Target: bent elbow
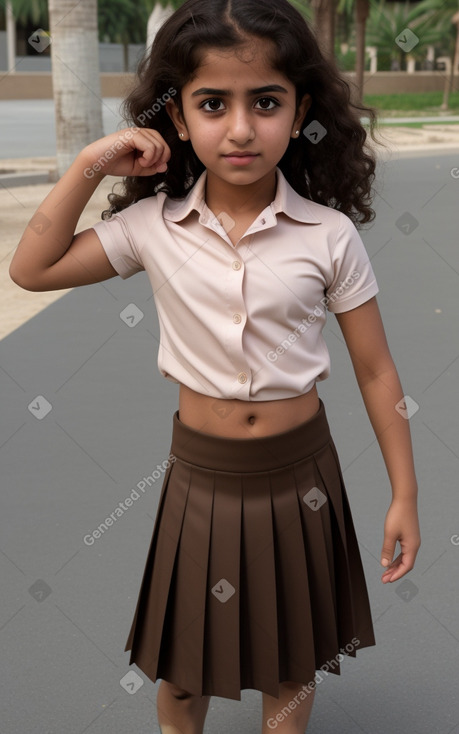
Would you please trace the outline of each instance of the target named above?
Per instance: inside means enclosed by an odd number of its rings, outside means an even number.
[[[10,278],[16,285],[25,290],[33,292],[38,292],[42,290],[37,280],[32,279],[28,278],[25,274],[19,271],[15,268],[13,264],[10,264],[9,270],[9,274]]]

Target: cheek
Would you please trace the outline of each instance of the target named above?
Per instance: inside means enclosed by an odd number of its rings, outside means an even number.
[[[210,148],[208,146],[221,140],[222,132],[215,123],[211,124],[201,120],[188,127],[192,141],[194,146],[205,150]]]
[[[274,152],[285,148],[288,144],[290,140],[290,133],[291,131],[289,127],[285,125],[274,126],[258,134],[260,142],[261,141]]]

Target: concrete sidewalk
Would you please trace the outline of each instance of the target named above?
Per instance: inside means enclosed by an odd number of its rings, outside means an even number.
[[[158,734],[155,701],[158,684],[130,665],[123,650],[132,618],[153,527],[161,485],[161,477],[92,545],[84,541],[168,455],[173,412],[177,409],[178,388],[159,375],[156,363],[160,329],[148,279],[141,273],[126,281],[116,278],[101,284],[74,289],[8,335],[1,343],[0,376],[3,415],[0,424],[0,458],[2,467],[0,648],[2,697],[0,714],[2,734]],[[379,562],[384,519],[391,497],[386,471],[359,393],[337,322],[331,315],[325,333],[332,360],[331,378],[319,385],[342,464],[368,584],[377,644],[344,661],[341,676],[327,675],[319,685],[308,734],[459,734],[459,700],[457,696],[457,658],[459,651],[459,617],[457,601],[457,568],[459,549],[457,478],[459,472],[457,402],[459,347],[457,340],[459,253],[457,246],[458,181],[451,174],[458,157],[450,151],[392,158],[378,168],[375,222],[361,232],[382,291],[378,297],[391,350],[413,409],[410,419],[420,491],[422,545],[415,568],[403,581],[383,587]],[[241,702],[212,698],[204,734],[255,734],[261,730],[261,695],[246,689]],[[25,187],[4,192],[17,218],[24,217]],[[137,325],[129,326],[121,315],[133,303],[144,315]],[[28,197],[38,197],[38,187],[27,187]]]

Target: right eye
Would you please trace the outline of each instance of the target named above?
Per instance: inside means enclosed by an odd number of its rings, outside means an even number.
[[[207,112],[217,112],[221,111],[222,108],[218,106],[223,105],[223,101],[217,98],[212,98],[202,103],[201,108],[202,109],[203,109]],[[206,109],[207,105],[211,107],[211,109]]]

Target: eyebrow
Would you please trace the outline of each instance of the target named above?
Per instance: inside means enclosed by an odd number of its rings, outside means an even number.
[[[224,96],[233,96],[233,92],[229,90],[216,89],[210,88],[201,88],[193,92],[191,96],[207,95]],[[263,94],[263,93],[274,92],[288,93],[288,90],[283,87],[279,85],[268,85],[270,86],[261,87],[256,89],[248,90],[247,94],[251,96],[252,95]]]

